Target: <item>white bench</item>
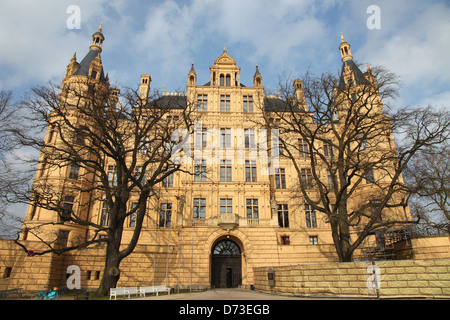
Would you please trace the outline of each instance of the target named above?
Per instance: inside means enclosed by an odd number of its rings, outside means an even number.
[[[171,289],[165,286],[149,286],[145,287],[140,287],[139,293],[142,298],[142,294],[145,298],[145,294],[148,293],[156,293],[157,297],[159,293],[160,292],[167,292],[170,296],[170,293]]]
[[[139,295],[139,289],[136,287],[127,287],[123,288],[110,288],[110,301],[113,296],[116,301],[116,297],[119,296],[123,296],[128,295],[128,297],[129,299],[131,294],[137,295],[138,293]]]

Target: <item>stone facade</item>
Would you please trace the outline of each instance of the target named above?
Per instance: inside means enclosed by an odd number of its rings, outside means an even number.
[[[289,159],[280,157],[278,175],[264,173],[264,164],[259,154],[254,162],[249,160],[246,146],[242,162],[234,152],[230,162],[225,161],[209,167],[211,171],[207,180],[184,172],[178,172],[161,186],[159,200],[150,200],[137,247],[121,264],[121,277],[117,286],[156,285],[166,284],[171,287],[211,287],[213,279],[218,273],[229,278],[239,277],[239,285],[246,287],[257,284],[265,266],[336,262],[338,258],[335,252],[329,226],[324,217],[315,212],[307,212],[304,203],[298,203],[292,196],[298,176]],[[241,68],[236,65],[236,61],[224,50],[211,67],[211,76],[208,83],[199,86],[193,64],[188,74],[186,94],[163,94],[187,101],[195,101],[198,107],[196,114],[204,128],[215,130],[221,135],[221,143],[236,142],[238,138],[233,132],[241,132],[249,145],[259,134],[255,124],[262,119],[261,108],[266,103],[282,101],[278,96],[265,96],[262,76],[257,66],[253,79],[253,86],[245,86],[240,81]],[[67,266],[76,265],[81,268],[81,287],[96,289],[104,271],[105,245],[101,243],[94,247],[62,254],[30,257],[10,243],[2,242],[2,272],[10,273],[0,281],[0,289],[18,286],[30,290],[38,290],[42,285],[65,286]],[[62,87],[87,81],[105,91],[114,99],[117,92],[110,88],[108,76],[104,74],[100,55],[104,38],[101,29],[94,34],[90,51],[80,63],[74,57],[68,66]],[[21,242],[37,251],[41,245],[33,233],[27,231],[40,224],[55,222],[57,213],[30,205],[24,224]],[[57,242],[64,236],[64,245],[70,245],[95,232],[89,227],[65,223],[45,226],[41,236]],[[41,162],[34,184],[44,181],[57,189],[75,182],[68,166],[46,172],[44,158]],[[83,211],[78,215],[88,217],[94,223],[100,225],[104,218],[102,201],[89,202],[89,193],[72,198],[71,209]],[[212,257],[219,244],[237,244],[239,259],[236,265],[214,265]],[[139,94],[142,99],[148,99],[151,77],[147,74],[142,74]],[[135,228],[129,218],[125,223],[123,243],[129,241]],[[343,41],[341,47],[344,64],[350,63],[349,44]],[[294,83],[296,99],[302,99],[301,81],[297,79]],[[193,162],[184,166],[187,171],[193,172],[199,165]],[[54,132],[49,127],[45,141],[52,141]],[[170,211],[161,225],[161,211]],[[400,216],[409,217],[407,210],[401,208]],[[201,137],[192,144],[204,142]]]

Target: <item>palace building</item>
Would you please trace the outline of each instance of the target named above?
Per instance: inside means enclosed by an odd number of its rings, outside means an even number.
[[[277,159],[277,168],[271,173],[266,163],[273,160],[262,155],[260,144],[264,128],[255,126],[263,117],[263,113],[284,104],[280,97],[265,95],[262,75],[257,65],[251,84],[241,84],[241,69],[225,48],[210,68],[210,78],[199,83],[193,64],[187,75],[186,93],[164,94],[161,99],[172,97],[182,107],[192,100],[196,105],[195,113],[202,125],[192,137],[192,145],[202,148],[207,147],[208,139],[202,135],[210,130],[218,134],[221,147],[237,146],[243,140],[242,155],[234,149],[231,157],[223,158],[213,165],[201,157],[183,164],[186,170],[196,174],[179,171],[168,177],[160,185],[158,199],[150,199],[138,243],[133,253],[123,260],[120,267],[121,276],[117,286],[165,285],[178,288],[249,287],[253,285],[253,267],[335,262],[339,261],[331,237],[330,226],[321,214],[292,197],[299,178],[290,160],[280,155]],[[5,266],[16,283],[11,285],[33,290],[44,286],[64,286],[67,276],[66,270],[72,264],[81,269],[81,288],[98,288],[103,271],[105,258],[105,245],[101,244],[58,255],[52,253],[41,256],[28,257],[13,244],[9,244],[9,255],[19,257],[6,259]],[[36,225],[47,224],[45,236],[53,239],[48,242],[68,247],[78,239],[94,232],[89,225],[76,225],[69,222],[57,224],[57,213],[29,204],[20,241],[37,250],[45,248],[33,232],[26,232]],[[102,45],[105,38],[101,29],[93,35],[93,42],[86,56],[79,63],[74,55],[68,66],[62,87],[82,79],[87,79],[110,95],[113,100],[118,92],[111,87],[101,59]],[[108,220],[103,201],[90,201],[90,193],[65,196],[63,206],[72,210],[86,210],[86,217],[95,224],[106,225]],[[35,184],[44,181],[62,192],[65,186],[82,174],[76,166],[65,166],[49,172],[41,168],[36,173]],[[343,38],[339,48],[343,65],[343,76],[348,72],[353,72],[353,78],[357,84],[370,79],[370,72],[363,73],[353,61],[348,43]],[[141,77],[139,92],[142,99],[149,99],[151,76],[145,73]],[[125,222],[123,242],[129,241],[134,229],[134,221],[131,215]],[[302,96],[302,81],[294,82],[296,96]],[[51,127],[47,129],[46,140],[58,139]],[[110,175],[114,177],[114,168],[110,167]],[[250,150],[256,150],[252,157]]]

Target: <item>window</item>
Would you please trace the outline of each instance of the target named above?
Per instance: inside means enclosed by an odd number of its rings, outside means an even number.
[[[302,168],[300,171],[301,177],[300,175],[301,181],[301,182],[305,188],[306,189],[308,189],[312,187],[313,185],[313,178],[311,169],[307,168]]]
[[[144,184],[146,183],[146,172],[142,172],[142,166],[136,166],[135,173],[135,178],[139,181]]]
[[[254,149],[256,148],[255,136],[255,132],[254,129],[244,129],[244,144],[245,148],[249,148]]]
[[[299,139],[298,141],[299,147],[299,151],[300,157],[309,157],[309,153],[308,144],[306,140],[304,139]]]
[[[206,199],[204,198],[194,198],[193,215],[194,220],[204,220],[206,216]]]
[[[220,198],[220,213],[223,214],[231,214],[232,212],[232,199],[226,199],[222,198],[221,200]]]
[[[159,227],[170,227],[171,225],[172,203],[161,203],[160,214],[159,223]]]
[[[59,230],[58,233],[56,244],[61,248],[66,248],[68,243],[69,231],[61,230]]]
[[[330,170],[327,170],[328,185],[329,189],[333,189],[333,175]]]
[[[71,164],[69,172],[69,178],[72,179],[78,179],[80,166],[76,163],[72,163],[74,164]]]
[[[132,203],[131,212],[129,222],[129,227],[135,227],[136,222],[137,210],[140,210],[137,207],[138,203]]]
[[[139,144],[139,149],[138,153],[141,154],[147,154],[149,147],[149,141],[150,141],[149,137],[145,137]]]
[[[290,237],[288,236],[281,236],[281,245],[289,245],[290,243]]]
[[[12,271],[12,267],[6,267],[4,271],[3,278],[9,278],[11,275]]]
[[[205,160],[201,160],[201,162],[196,164],[195,167],[195,172],[194,181],[206,181],[206,162]]]
[[[307,228],[317,228],[316,215],[316,213],[314,209],[309,204],[305,204],[305,212],[306,222]]]
[[[62,214],[61,215],[61,220],[64,221],[70,220],[71,216],[73,211],[74,197],[70,196],[65,196],[64,198]]]
[[[331,143],[326,141],[324,141],[323,144],[324,152],[324,156],[327,157],[331,157],[333,156],[332,147]]]
[[[284,228],[289,228],[289,222],[288,205],[286,204],[279,204],[277,205],[278,219],[279,227]]]
[[[95,79],[96,79],[97,75],[97,71],[92,70],[91,75],[92,78]]]
[[[221,95],[221,100],[220,111],[223,112],[230,112],[230,95]]]
[[[163,179],[162,183],[162,187],[167,188],[172,188],[173,186],[173,173],[171,173],[171,174],[167,176],[167,177]]]
[[[366,185],[367,184],[375,183],[374,174],[372,169],[368,169],[365,174]]]
[[[100,222],[101,226],[109,226],[110,222],[108,208],[108,206],[106,202],[104,202],[102,207],[101,220]]]
[[[246,182],[256,182],[257,180],[256,161],[254,160],[246,160],[245,163],[245,168]]]
[[[203,95],[199,94],[198,97],[198,106],[197,111],[202,112],[206,112],[207,110],[207,95]]]
[[[226,86],[231,86],[231,77],[228,73],[226,76]]]
[[[108,180],[111,186],[117,186],[117,170],[116,166],[108,166]]]
[[[221,148],[231,148],[231,129],[227,128],[221,128],[220,131],[221,135],[220,139],[220,144]]]
[[[253,113],[253,97],[251,96],[244,96],[243,99],[243,111],[246,113]]]
[[[203,148],[207,146],[207,128],[202,128],[202,130],[196,131],[196,135],[195,146],[197,148]]]
[[[286,189],[285,168],[276,168],[275,171],[275,180],[276,188],[279,189]]]
[[[220,77],[220,86],[224,86],[225,84],[225,78],[223,74],[221,74]]]
[[[318,245],[318,236],[310,236],[309,239],[311,245]]]
[[[247,219],[259,219],[258,204],[258,199],[246,199],[246,209]]]
[[[221,160],[220,163],[220,181],[224,182],[228,182],[232,181],[232,173],[231,160]]]

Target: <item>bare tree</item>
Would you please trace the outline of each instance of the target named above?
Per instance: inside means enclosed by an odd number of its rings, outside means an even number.
[[[409,164],[405,172],[405,179],[411,195],[410,200],[410,205],[413,215],[420,219],[426,228],[430,228],[441,231],[450,232],[450,150],[448,144],[438,148],[425,148],[415,156]]]
[[[191,130],[193,123],[191,115],[192,106],[184,95],[168,97],[156,94],[144,99],[136,92],[128,88],[120,97],[118,90],[106,90],[84,84],[71,83],[61,88],[54,85],[35,88],[22,105],[28,112],[28,119],[23,123],[31,125],[13,131],[21,145],[33,147],[40,151],[37,174],[31,190],[22,194],[22,201],[31,203],[24,225],[28,232],[44,242],[49,249],[34,253],[39,255],[51,252],[58,254],[90,246],[102,242],[106,242],[106,260],[99,293],[107,295],[110,288],[115,286],[120,277],[120,262],[133,252],[138,241],[149,200],[156,195],[156,186],[170,175],[182,169],[181,164],[173,161],[172,156],[178,141],[172,141],[173,133],[178,129]],[[48,232],[55,225],[72,226],[77,234],[69,246],[56,237],[49,237]],[[104,204],[101,221],[94,221],[89,215],[91,204],[100,202]],[[124,244],[122,238],[126,219],[133,219],[134,229],[130,241]],[[57,219],[52,218],[44,219],[35,217],[36,207],[57,215]],[[45,139],[36,138],[46,131]],[[23,241],[16,240],[27,251]],[[131,201],[136,205],[130,206]]]
[[[393,111],[384,103],[396,97],[399,83],[395,75],[380,67],[370,69],[364,74],[355,66],[351,69],[349,64],[343,73],[337,76],[325,73],[319,77],[307,73],[303,80],[289,81],[280,81],[280,92],[283,100],[267,100],[265,114],[267,127],[279,130],[280,149],[292,162],[299,178],[299,188],[295,196],[299,202],[311,206],[314,210],[323,214],[329,224],[335,248],[340,261],[351,261],[355,251],[365,238],[376,230],[410,222],[407,206],[407,195],[402,174],[411,158],[424,147],[441,143],[447,139],[450,127],[449,112],[436,112],[430,108]],[[394,146],[394,136],[400,137],[400,143]]]

